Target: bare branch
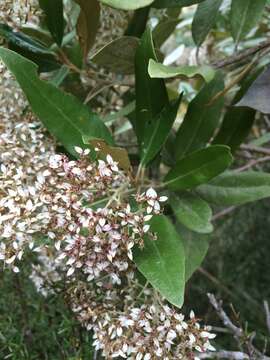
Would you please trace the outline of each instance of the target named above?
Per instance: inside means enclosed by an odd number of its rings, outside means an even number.
[[[237,359],[264,360],[270,360],[269,356],[266,356],[261,352],[253,345],[253,341],[257,333],[253,332],[250,336],[246,336],[243,329],[233,324],[233,323],[225,312],[222,307],[222,302],[220,301],[218,302],[213,294],[208,294],[209,301],[216,311],[219,317],[223,323],[225,327],[229,329],[234,336],[238,340],[239,346],[241,342],[245,346],[245,350],[249,353],[247,354],[242,352],[238,352],[222,351],[215,353],[210,356],[206,357],[199,357],[202,358],[209,358],[214,357],[228,359],[234,359],[239,360]],[[267,322],[269,319],[269,306],[264,303],[267,316]],[[234,355],[239,357],[231,357]]]
[[[232,206],[232,207],[225,208],[225,209],[219,212],[212,217],[212,221],[218,220],[219,219],[226,215],[230,214],[233,211],[237,208],[236,206]]]
[[[211,304],[213,306],[222,322],[223,322],[224,326],[228,328],[236,337],[241,338],[244,334],[242,329],[234,325],[228,316],[224,311],[222,307],[222,302],[218,302],[213,294],[208,294],[208,297]]]
[[[242,144],[240,148],[243,150],[247,150],[253,152],[262,153],[260,154],[270,155],[270,149],[264,148],[265,147],[261,147],[249,145]]]
[[[219,61],[212,63],[211,65],[216,68],[222,68],[226,66],[232,65],[238,62],[245,61],[247,61],[250,56],[252,56],[258,52],[262,50],[266,49],[270,47],[270,40],[267,40],[262,42],[256,46],[253,47],[239,52],[235,55],[228,58],[225,58]]]
[[[266,156],[264,157],[252,160],[247,164],[235,170],[238,172],[241,172],[249,169],[250,168],[262,163],[270,161],[270,156]]]

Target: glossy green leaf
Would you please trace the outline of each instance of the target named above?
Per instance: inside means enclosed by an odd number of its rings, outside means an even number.
[[[207,82],[210,82],[214,78],[215,74],[214,69],[209,66],[176,66],[178,67],[172,66],[167,66],[157,62],[152,59],[149,62],[148,71],[151,78],[162,78],[164,79],[176,77],[186,78],[188,79],[197,77],[201,78]]]
[[[104,67],[112,72],[124,74],[134,74],[134,64],[136,51],[139,45],[139,41],[136,37],[125,36],[112,41],[101,48],[98,52],[92,56],[91,60],[100,66]]]
[[[169,201],[177,220],[191,230],[200,233],[209,233],[213,231],[213,226],[211,223],[212,211],[208,203],[195,194],[193,193],[188,192],[178,195],[174,193],[169,197]]]
[[[100,21],[100,3],[96,0],[75,0],[80,6],[81,10],[78,19],[76,29],[83,55],[83,58],[86,59],[90,49],[94,44],[98,30]]]
[[[38,116],[45,126],[66,148],[69,152],[75,155],[74,148],[75,145],[85,148],[86,147],[82,140],[82,134],[89,137],[105,139],[108,143],[112,143],[112,139],[108,130],[96,114],[89,112],[88,108],[82,104],[74,97],[61,91],[53,85],[45,81],[39,79],[36,71],[37,67],[35,64],[19,55],[5,48],[0,48],[0,57],[15,77],[25,94],[31,106],[34,113]]]
[[[245,108],[237,108],[231,107],[227,111],[223,120],[222,125],[218,133],[211,144],[221,144],[226,145],[230,147],[233,153],[247,137],[254,123],[255,119],[256,112],[254,110]]]
[[[105,4],[118,9],[127,10],[134,10],[145,7],[153,3],[154,0],[135,0],[137,1],[129,0],[98,0],[101,2]]]
[[[231,12],[230,16],[231,22],[232,35],[236,43],[244,39],[245,37],[253,27],[257,25],[262,15],[264,8],[266,4],[266,0],[232,0],[231,8]]]
[[[198,5],[196,12],[193,19],[192,28],[192,34],[195,44],[199,47],[203,43],[207,36],[210,31],[214,25],[221,5],[224,0],[206,0]]]
[[[155,288],[171,303],[176,306],[181,307],[183,303],[184,296],[185,276],[185,255],[182,240],[171,222],[167,217],[162,215],[163,216],[155,216],[151,221],[151,231],[157,234],[157,239],[154,240],[146,236],[143,250],[137,249],[134,252],[134,259],[139,270],[151,284]]]
[[[176,118],[179,106],[181,101],[182,95],[180,95],[178,100],[166,106],[157,117],[152,120],[154,121],[148,121],[146,124],[143,136],[141,156],[141,164],[145,166],[156,156],[165,142]]]
[[[224,89],[224,84],[223,75],[219,72],[217,72],[213,80],[205,85],[198,94],[191,102],[188,107],[188,109],[183,122],[178,130],[175,143],[175,153],[176,159],[179,159],[191,152],[199,149],[205,147],[211,138],[219,123],[223,107],[224,101],[223,97],[220,97],[211,104],[211,100],[216,94]]]
[[[5,24],[0,24],[0,36],[3,36],[6,40],[10,49],[13,50],[34,62],[39,66],[39,71],[51,71],[57,69],[62,65],[57,61],[55,54],[46,47],[42,42],[35,40],[31,37],[21,32],[15,31],[12,28]]]
[[[270,174],[262,172],[256,172],[252,171],[239,173],[231,171],[218,177],[209,183],[198,187],[197,191],[207,201],[220,205],[226,206],[239,205],[265,198],[270,197]]]
[[[209,181],[223,172],[231,165],[233,159],[230,152],[229,148],[225,146],[215,145],[192,153],[177,162],[175,166],[170,170],[164,180],[165,184],[171,189],[178,190],[190,189],[200,185]]]
[[[59,46],[61,46],[64,33],[64,25],[63,4],[63,0],[39,0],[40,7],[41,7],[45,14],[45,19],[47,26],[55,41]]]
[[[152,37],[151,30],[148,28],[145,32],[138,47],[135,58],[135,69],[136,91],[136,120],[135,129],[141,151],[143,151],[143,147],[148,144],[143,144],[147,123],[152,123],[157,117],[163,109],[163,108],[169,104],[167,92],[165,85],[164,80],[160,79],[151,79],[148,73],[148,64],[150,59],[156,59]]]
[[[38,54],[50,55],[54,55],[55,54],[51,51],[40,42],[32,39],[30,36],[26,35],[21,32],[15,31],[9,26],[5,24],[0,24],[0,35],[4,37],[10,44],[15,45],[31,52]]]
[[[155,0],[153,6],[153,7],[158,8],[166,8],[183,7],[188,6],[200,3],[206,0]]]
[[[208,235],[195,233],[189,230],[177,222],[176,227],[177,231],[181,236],[184,247],[185,253],[185,280],[186,282],[190,279],[193,274],[201,265],[206,255],[209,248],[210,236]]]
[[[20,32],[29,37],[33,40],[38,42],[40,43],[47,48],[51,47],[54,43],[54,41],[51,36],[51,35],[48,31],[43,29],[39,27],[34,27],[30,25],[28,26],[25,25],[25,26],[20,27]]]

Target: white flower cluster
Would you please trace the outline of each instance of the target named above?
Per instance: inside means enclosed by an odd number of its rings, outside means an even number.
[[[46,211],[52,219],[48,225],[48,236],[52,239],[56,239],[55,246],[59,253],[57,260],[66,264],[68,277],[73,275],[77,270],[86,275],[88,281],[97,280],[107,274],[113,283],[121,284],[121,272],[133,274],[132,249],[135,244],[143,245],[142,240],[144,235],[149,229],[148,221],[152,218],[149,202],[153,201],[146,195],[140,197],[133,211],[126,201],[126,197],[131,192],[130,185],[130,179],[119,170],[117,164],[109,154],[105,160],[101,160],[89,162],[89,150],[76,149],[81,156],[79,161],[71,161],[65,156],[55,155],[50,158],[50,169],[46,173],[46,184],[40,198],[46,205]],[[144,205],[144,203],[148,204],[147,212]],[[159,202],[155,198],[155,203]]]
[[[132,195],[137,192],[132,187],[132,180],[118,168],[118,165],[109,154],[105,159],[90,160],[89,150],[75,148],[80,157],[79,161],[73,161],[62,155],[55,154],[55,144],[50,138],[44,135],[44,131],[38,122],[26,110],[26,104],[21,94],[14,85],[8,73],[1,68],[3,75],[0,80],[0,126],[2,131],[0,141],[0,259],[6,267],[11,267],[15,272],[19,272],[19,263],[28,249],[37,252],[38,265],[34,265],[31,278],[39,291],[46,296],[52,293],[57,283],[64,284],[66,298],[80,322],[94,333],[94,345],[106,359],[123,358],[134,360],[156,360],[195,359],[198,352],[214,350],[209,341],[214,337],[209,328],[201,328],[193,314],[186,320],[178,310],[171,306],[146,284],[141,284],[135,275],[137,270],[132,258],[132,250],[134,246],[143,247],[143,239],[146,233],[154,238],[148,223],[151,217],[161,212],[161,203],[167,200],[165,196],[159,196],[152,187],[142,194]]]
[[[132,360],[142,360],[146,359],[159,360],[191,359],[198,360],[197,354],[215,350],[209,341],[215,337],[210,327],[201,327],[192,310],[189,319],[185,319],[184,315],[180,313],[178,309],[168,305],[151,287],[141,285],[135,280],[120,288],[110,287],[104,280],[103,287],[91,290],[84,285],[76,287],[70,295],[72,308],[79,320],[88,330],[92,330],[94,340],[93,344],[96,350],[101,352],[106,359],[121,358]]]
[[[3,260],[7,265],[11,265],[16,273],[20,270],[14,264],[16,259],[21,259],[26,247],[33,248],[33,234],[40,231],[42,224],[46,226],[47,220],[41,214],[41,207],[44,205],[40,202],[39,193],[42,187],[43,177],[43,173],[47,169],[50,156],[54,153],[54,143],[45,133],[41,125],[27,110],[27,103],[8,72],[0,65],[0,126],[1,130],[0,147],[0,260]]]
[[[208,340],[215,338],[215,335],[209,332],[210,328],[205,328],[201,329],[192,312],[190,320],[185,320],[184,316],[167,305],[149,305],[151,306],[142,305],[141,307],[129,308],[126,314],[120,315],[112,321],[108,321],[109,313],[105,313],[105,318],[99,320],[93,328],[95,341],[94,345],[96,349],[101,349],[105,358],[116,357],[138,360],[163,359],[163,360],[178,359],[198,359],[195,355],[196,351],[201,353],[215,350]],[[132,338],[127,338],[128,333],[132,333]]]

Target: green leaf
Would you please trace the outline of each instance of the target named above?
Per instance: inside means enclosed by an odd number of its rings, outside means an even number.
[[[166,140],[172,127],[177,115],[178,110],[182,97],[182,93],[178,100],[166,106],[165,107],[158,116],[151,121],[149,120],[146,124],[144,132],[141,155],[141,164],[145,166],[155,157],[162,147]]]
[[[230,152],[229,148],[225,146],[216,145],[191,153],[184,158],[177,162],[173,169],[170,170],[164,180],[166,185],[171,189],[178,190],[190,189],[207,182],[227,169],[231,164],[233,159]]]
[[[171,206],[178,221],[184,225],[189,229],[196,232],[201,233],[209,233],[213,231],[213,226],[211,223],[212,211],[208,203],[195,194],[193,193],[187,192],[180,195],[174,194],[169,197],[169,201]]]
[[[266,4],[266,0],[232,0],[230,17],[231,21],[231,25],[232,35],[236,43],[244,39],[249,32],[259,21],[262,15],[264,8]]]
[[[0,35],[4,37],[10,44],[15,45],[19,47],[34,53],[39,54],[49,55],[53,55],[55,54],[46,47],[39,41],[33,39],[29,36],[24,34],[21,32],[15,31],[9,26],[5,24],[0,24]]]
[[[136,120],[135,129],[141,151],[148,144],[143,144],[145,133],[145,129],[148,122],[150,123],[154,121],[165,106],[169,105],[169,101],[165,84],[163,79],[151,79],[148,73],[148,64],[150,59],[156,59],[152,37],[151,30],[148,28],[145,32],[142,38],[139,46],[136,52],[135,61],[136,96]]]
[[[129,0],[98,0],[101,2],[105,4],[118,9],[127,10],[134,10],[145,7],[153,3],[154,0],[135,0],[137,1]]]
[[[45,126],[66,148],[71,154],[76,155],[74,148],[75,145],[85,148],[86,147],[82,140],[82,134],[89,137],[105,139],[108,143],[112,143],[111,135],[106,127],[96,114],[89,112],[88,108],[82,104],[74,97],[63,92],[51,84],[39,79],[37,72],[37,65],[19,55],[5,48],[0,48],[0,57],[5,64],[14,75],[25,94],[31,106],[34,113],[38,116]]]
[[[153,7],[158,8],[164,8],[183,7],[188,6],[200,3],[206,0],[155,0],[153,6]]]
[[[35,40],[31,37],[21,32],[15,31],[14,32],[12,28],[5,24],[0,24],[0,36],[2,36],[7,40],[9,48],[13,50],[34,62],[39,66],[39,71],[51,71],[56,69],[62,66],[58,62],[56,58],[55,53],[49,50],[42,42]]]
[[[141,37],[145,31],[148,21],[151,8],[151,6],[146,6],[148,7],[141,8],[136,10],[133,15],[129,22],[128,26],[124,34],[124,35],[129,36],[138,37],[136,38],[141,38]]]
[[[217,72],[215,78],[210,83],[206,84],[198,94],[191,102],[188,107],[188,109],[183,122],[178,130],[175,143],[175,153],[176,159],[179,159],[191,152],[199,149],[205,147],[211,138],[219,123],[223,107],[224,101],[223,97],[220,97],[211,104],[211,100],[216,94],[224,89],[224,84],[223,75],[219,72]]]
[[[153,37],[155,44],[157,48],[160,48],[161,46],[169,37],[174,31],[176,27],[179,23],[181,20],[177,17],[159,22],[157,26],[154,28],[153,33]]]
[[[57,87],[59,87],[68,75],[70,71],[70,69],[65,65],[63,65],[60,69],[56,71],[52,78],[50,79],[50,83]]]
[[[222,123],[222,125],[218,133],[211,144],[221,144],[226,145],[230,147],[232,152],[235,152],[240,145],[247,137],[253,125],[255,118],[256,112],[253,110],[245,108],[237,108],[231,107],[226,113]]]
[[[137,249],[134,250],[134,258],[139,270],[151,284],[155,288],[171,303],[176,306],[181,307],[183,303],[184,296],[185,276],[185,255],[182,240],[176,231],[173,225],[167,217],[162,215],[163,216],[155,216],[151,221],[151,231],[155,232],[157,236],[157,240],[154,240],[146,236],[143,250]]]
[[[157,62],[150,58],[148,69],[149,74],[151,78],[160,78],[164,79],[176,77],[186,78],[188,79],[197,77],[201,78],[207,82],[210,82],[214,78],[215,74],[214,69],[209,66],[176,66],[178,67],[171,66],[167,66]]]
[[[63,0],[39,0],[39,2],[40,6],[45,13],[45,20],[48,28],[53,38],[58,45],[59,46],[61,46],[64,33],[64,25],[63,4]]]
[[[224,206],[241,205],[250,202],[269,197],[270,195],[270,174],[262,172],[254,172],[252,171],[239,173],[231,171],[220,176],[209,183],[198,187],[197,191],[204,199],[215,204]]]
[[[32,27],[31,25],[27,26],[26,25],[21,27],[20,28],[20,32],[29,37],[33,40],[36,41],[44,46],[48,49],[50,47],[54,44],[54,40],[52,38],[50,33],[45,29],[44,29],[37,27]]]
[[[100,3],[96,0],[75,0],[80,6],[81,10],[78,19],[76,28],[80,44],[83,54],[83,58],[86,59],[90,49],[94,44],[98,30],[100,21]]]
[[[196,12],[193,19],[192,28],[192,34],[195,44],[199,47],[203,43],[207,36],[210,31],[214,25],[221,5],[224,0],[206,0],[198,5]]]
[[[117,73],[126,74],[134,74],[134,64],[136,51],[139,45],[139,41],[136,37],[125,36],[112,41],[107,44],[102,48],[95,54],[92,56],[91,60],[100,66],[107,68],[109,71]]]
[[[240,90],[236,94],[233,100],[231,105],[226,112],[220,128],[217,134],[211,144],[221,144],[226,145],[230,147],[232,152],[235,152],[240,145],[247,137],[254,123],[256,113],[253,109],[249,109],[245,107],[238,107],[232,106],[239,102],[250,88],[258,76],[262,72],[263,68],[260,67],[257,69],[242,80]]]
[[[185,281],[187,282],[202,263],[207,253],[209,246],[210,236],[201,234],[195,233],[185,228],[181,224],[177,223],[176,225],[176,229],[179,234],[181,234],[182,240],[184,246],[185,254]]]

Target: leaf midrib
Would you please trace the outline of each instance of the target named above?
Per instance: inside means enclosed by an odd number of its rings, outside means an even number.
[[[49,90],[50,86],[47,86],[48,84],[43,83],[43,81],[37,78],[36,80],[33,80],[25,74],[25,72],[23,69],[22,75],[23,75],[25,80],[30,82],[37,91],[41,98],[42,98],[49,103],[49,105],[53,107],[67,120],[71,127],[75,128],[78,132],[80,134],[84,134],[70,119],[63,110],[56,106],[55,102],[52,102],[50,98],[51,97],[48,97],[39,89],[38,84],[39,82],[42,86],[46,86]],[[29,102],[31,102],[30,97],[28,94],[26,94],[27,98],[28,98]],[[36,74],[33,75],[37,76]]]

